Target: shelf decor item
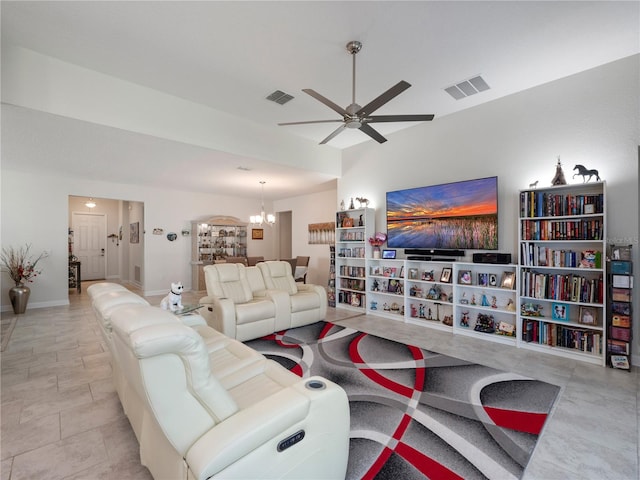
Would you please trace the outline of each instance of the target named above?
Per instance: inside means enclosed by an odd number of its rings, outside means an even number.
[[[369,238],[369,242],[373,249],[373,258],[379,259],[381,254],[380,247],[385,243],[387,239],[387,235],[382,232],[376,232],[374,236]]]
[[[36,269],[39,261],[47,256],[43,251],[34,261],[30,253],[31,244],[26,245],[18,248],[11,247],[3,248],[0,257],[0,261],[3,271],[7,272],[16,285],[9,290],[10,300],[15,314],[21,314],[25,312],[30,294],[30,288],[25,285],[25,283],[32,283],[37,276],[41,274],[41,270]]]

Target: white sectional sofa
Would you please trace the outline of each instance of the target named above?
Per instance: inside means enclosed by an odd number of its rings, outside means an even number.
[[[204,271],[207,294],[199,302],[206,307],[202,314],[210,326],[230,337],[241,341],[245,341],[290,328],[310,324],[325,319],[327,310],[327,294],[324,288],[316,285],[296,283],[291,272],[291,265],[285,261],[266,261],[249,268],[241,264],[224,263],[205,266]]]
[[[141,462],[148,468],[155,479],[264,479],[279,478],[302,479],[343,479],[346,472],[349,444],[349,409],[346,394],[339,386],[321,377],[302,379],[238,341],[230,338],[212,328],[198,315],[177,316],[172,313],[150,305],[134,293],[104,284],[98,284],[88,288],[97,318],[113,356],[115,385],[122,404],[139,442]]]

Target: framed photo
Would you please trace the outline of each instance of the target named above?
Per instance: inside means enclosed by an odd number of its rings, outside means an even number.
[[[130,224],[130,243],[133,244],[138,244],[139,242],[139,222],[135,222]]]
[[[497,275],[495,274],[489,274],[489,283],[488,285],[492,287],[497,287]]]
[[[252,239],[255,240],[263,240],[264,236],[264,231],[263,229],[259,229],[255,228],[253,229],[252,230]]]
[[[440,278],[440,282],[446,283],[450,283],[451,281],[451,276],[452,270],[450,267],[446,267],[442,269],[442,270]]]
[[[569,305],[562,303],[552,303],[552,319],[558,321],[569,322]]]
[[[478,278],[477,282],[479,286],[483,286],[484,287],[489,286],[489,277],[488,273],[479,273],[477,274]]]
[[[597,325],[598,321],[596,308],[584,306],[581,306],[580,309],[578,322],[582,324],[589,325]]]
[[[409,268],[408,273],[408,278],[411,279],[418,279],[418,269],[416,268]]]
[[[515,272],[511,272],[505,271],[502,275],[501,284],[501,288],[512,289],[516,288],[515,287]]]
[[[395,259],[396,257],[396,250],[387,249],[383,249],[382,254],[382,258],[385,259]]]
[[[461,270],[459,273],[458,279],[458,283],[464,285],[471,285],[472,283],[472,275],[470,270]]]

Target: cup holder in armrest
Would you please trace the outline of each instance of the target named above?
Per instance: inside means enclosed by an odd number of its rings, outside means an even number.
[[[322,390],[326,388],[326,384],[322,381],[320,380],[314,379],[306,382],[305,385],[306,388],[312,390]]]

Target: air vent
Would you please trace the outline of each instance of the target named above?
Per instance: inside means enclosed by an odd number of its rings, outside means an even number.
[[[457,100],[488,90],[490,87],[481,76],[475,76],[475,77],[468,79],[446,88],[444,90]]]
[[[273,92],[273,93],[266,97],[266,99],[272,101],[281,105],[283,105],[288,102],[294,98],[292,95],[286,93],[279,90],[277,90]]]

